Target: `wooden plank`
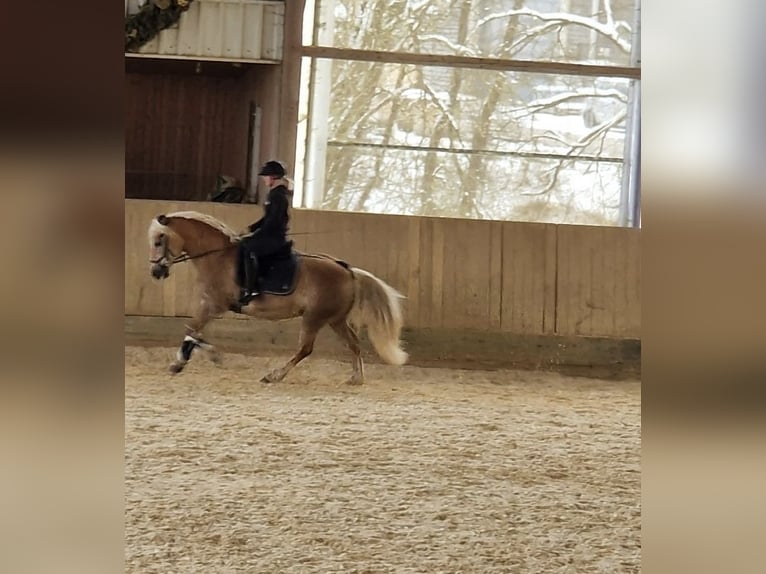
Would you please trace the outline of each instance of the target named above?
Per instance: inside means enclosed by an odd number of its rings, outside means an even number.
[[[240,80],[227,82],[227,92],[229,96],[225,125],[221,133],[223,138],[224,148],[221,164],[226,173],[237,177],[242,185],[246,185],[248,166],[248,144],[250,121],[250,108],[246,90],[246,82]]]
[[[405,254],[401,246],[402,239],[406,238],[407,230],[401,228],[401,216],[384,216],[376,215],[375,232],[371,230],[367,232],[368,239],[374,241],[376,233],[379,239],[378,244],[379,248],[382,252],[380,261],[385,264],[380,267],[378,277],[390,284],[398,290],[407,291],[406,285],[400,279],[399,265]]]
[[[436,227],[441,231],[442,242],[441,259],[442,268],[439,274],[441,278],[441,303],[439,307],[441,314],[440,326],[449,328],[460,326],[460,321],[455,312],[459,302],[457,278],[458,273],[456,261],[456,235],[460,233],[456,226],[447,224],[447,220],[441,219]]]
[[[490,222],[490,242],[488,307],[487,310],[488,320],[487,327],[492,330],[500,330],[502,326],[503,261],[503,226],[501,222]]]
[[[311,215],[309,228],[306,237],[306,251],[310,253],[322,253],[346,260],[354,266],[364,266],[354,254],[354,247],[364,240],[359,235],[354,227],[359,222],[345,220],[336,213],[329,212],[325,214],[315,213]]]
[[[624,278],[623,282],[615,281],[613,288],[616,309],[620,312],[614,313],[613,321],[610,327],[610,335],[621,337],[639,338],[641,330],[641,288],[640,265],[640,230],[626,230],[626,233],[619,233],[616,239],[616,244],[619,248],[614,250],[616,276]]]
[[[259,152],[260,156],[259,163],[276,158],[285,158],[289,156],[282,156],[278,146],[280,135],[280,114],[275,111],[280,110],[282,106],[280,98],[281,92],[278,85],[280,74],[272,66],[265,69],[256,67],[248,72],[247,93],[262,110],[260,132]],[[291,166],[288,164],[288,171],[292,172]]]
[[[306,251],[308,225],[310,217],[310,213],[300,208],[291,208],[291,215],[290,232],[294,234],[290,237],[294,244],[295,249],[302,251]]]
[[[297,127],[299,119],[299,107],[303,18],[305,4],[305,0],[295,0],[284,4],[284,20],[282,44],[282,69],[280,90],[279,123],[280,127],[279,131],[278,154],[294,165],[296,160],[296,149]]]
[[[154,171],[159,172],[164,171],[167,164],[167,150],[169,137],[167,119],[164,113],[157,115],[152,123],[153,132],[153,140],[150,145],[152,150],[152,157],[154,165]],[[168,109],[168,104],[171,100],[171,92],[176,82],[155,82],[157,93],[157,97],[152,101],[156,109],[163,110]]]
[[[431,310],[430,325],[434,327],[441,327],[444,322],[443,304],[444,294],[445,242],[444,234],[445,220],[435,219],[432,222],[432,264],[431,299]]]
[[[379,246],[382,242],[385,250],[386,259],[386,264],[378,277],[390,284],[398,290],[403,290],[403,284],[399,279],[399,266],[404,254],[400,246],[400,242],[402,235],[400,231],[399,216],[387,217],[376,217],[379,236]],[[406,282],[404,290],[406,293]],[[369,232],[367,236],[372,236]]]
[[[557,253],[558,247],[557,242],[558,238],[557,233],[557,226],[553,225],[546,225],[543,256],[543,318],[542,333],[549,334],[554,334],[556,330],[557,296],[557,280],[558,266],[557,268],[558,257]]]
[[[558,269],[557,286],[557,316],[556,334],[577,334],[576,326],[579,319],[579,311],[583,304],[583,298],[579,295],[583,285],[580,276],[583,266],[587,262],[583,260],[581,241],[581,236],[575,227],[559,225],[557,229],[558,241],[558,252],[557,265]]]
[[[550,62],[448,55],[424,54],[338,48],[322,46],[302,46],[301,55],[307,57],[386,63],[409,64],[423,66],[447,66],[451,68],[469,68],[504,72],[513,71],[542,74],[552,74],[603,77],[621,77],[633,79],[641,79],[641,67],[578,64],[562,62]]]
[[[420,249],[418,262],[419,272],[419,288],[418,292],[419,308],[416,324],[417,326],[432,325],[433,308],[434,306],[433,297],[434,263],[433,257],[434,253],[433,237],[434,235],[434,220],[429,218],[421,218],[419,226]]]
[[[528,334],[545,332],[543,328],[546,297],[546,266],[555,265],[555,259],[552,263],[545,258],[550,257],[548,239],[550,226],[546,224],[503,222],[503,255],[502,330]]]
[[[145,127],[142,134],[142,140],[140,144],[142,152],[141,157],[141,166],[145,171],[152,172],[156,170],[153,160],[156,143],[154,139],[154,134],[156,127],[153,121],[151,106],[143,106],[139,113],[139,121],[143,123]],[[146,101],[155,101],[157,97],[156,88],[158,84],[154,81],[147,81],[145,90],[143,94]]]
[[[637,229],[561,225],[558,229],[559,254],[558,261],[559,274],[558,289],[559,296],[557,333],[565,335],[608,336],[632,337],[640,334],[640,305],[638,268],[639,262],[637,242],[630,236],[637,234]]]
[[[485,330],[489,328],[489,301],[491,250],[490,245],[490,227],[485,221],[457,220],[445,220],[445,225],[451,230],[445,235],[444,274],[444,294],[443,307],[449,313],[444,315],[443,327],[449,327]]]
[[[195,184],[204,172],[206,161],[206,157],[209,146],[208,133],[216,127],[214,116],[209,111],[211,100],[209,92],[200,90],[195,90],[195,94],[199,95],[197,114],[198,121],[197,126],[195,152],[196,150],[196,160],[192,173],[195,177]],[[198,196],[196,190],[193,196]]]
[[[140,248],[136,240],[137,236],[135,232],[137,225],[135,221],[137,216],[137,210],[126,208],[125,213],[125,291],[125,297],[124,302],[126,314],[143,312],[140,305],[142,296],[141,287],[135,279],[140,276],[138,269],[138,255]]]
[[[628,238],[624,260],[629,264],[625,277],[625,291],[624,314],[625,322],[613,335],[618,336],[636,338],[641,338],[641,306],[642,302],[641,257],[641,235],[639,229],[631,229],[626,234]]]
[[[421,309],[421,230],[423,223],[423,218],[413,217],[408,219],[407,230],[407,250],[408,256],[406,272],[407,274],[407,290],[402,292],[407,298],[406,307],[407,311],[405,324],[414,325],[419,324]]]
[[[615,312],[614,289],[616,282],[615,271],[613,263],[615,254],[619,251],[619,247],[612,242],[619,238],[610,232],[615,228],[591,228],[590,237],[593,243],[589,243],[589,254],[591,261],[591,274],[589,278],[589,295],[585,303],[592,311],[587,322],[587,334],[611,332],[611,327],[614,322]]]

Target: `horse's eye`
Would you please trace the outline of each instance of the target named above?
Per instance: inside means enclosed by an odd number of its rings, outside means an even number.
[[[161,247],[162,245],[162,241],[164,237],[164,234],[160,234],[156,240],[155,239],[154,246],[157,247]]]

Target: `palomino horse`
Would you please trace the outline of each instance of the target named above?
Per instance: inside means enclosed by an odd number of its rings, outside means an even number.
[[[369,338],[379,356],[388,364],[403,365],[409,356],[399,346],[403,319],[399,300],[404,297],[383,281],[367,271],[350,266],[324,255],[298,254],[300,260],[291,292],[284,295],[262,293],[242,308],[238,304],[240,289],[237,279],[239,255],[239,237],[235,232],[211,216],[192,211],[156,216],[148,228],[150,251],[151,275],[157,279],[167,278],[172,264],[188,260],[195,266],[201,298],[193,318],[187,325],[185,338],[170,369],[174,373],[180,372],[189,360],[194,349],[198,347],[211,353],[213,360],[217,360],[218,355],[213,346],[202,338],[202,331],[209,321],[229,310],[272,321],[302,316],[298,350],[284,366],[268,373],[262,382],[280,382],[292,368],[312,353],[315,337],[322,327],[329,324],[353,354],[353,374],[348,384],[364,383],[364,368],[356,329],[366,327]]]

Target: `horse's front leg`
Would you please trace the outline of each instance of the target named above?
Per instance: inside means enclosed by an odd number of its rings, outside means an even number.
[[[205,327],[213,316],[211,304],[205,299],[203,299],[198,311],[191,321],[186,326],[186,330],[183,342],[177,352],[176,359],[170,366],[170,372],[174,374],[180,373],[189,361],[193,352],[196,348],[200,348],[207,352],[211,360],[217,364],[221,364],[221,356],[214,346],[202,338],[202,332]]]

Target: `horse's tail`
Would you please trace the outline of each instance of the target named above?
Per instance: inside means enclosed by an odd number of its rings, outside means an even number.
[[[355,284],[355,300],[349,316],[349,321],[357,327],[367,327],[369,338],[379,356],[389,364],[402,365],[408,360],[408,354],[400,348],[400,336],[403,323],[402,311],[400,301],[404,296],[383,281],[367,271],[356,268],[352,268]]]

